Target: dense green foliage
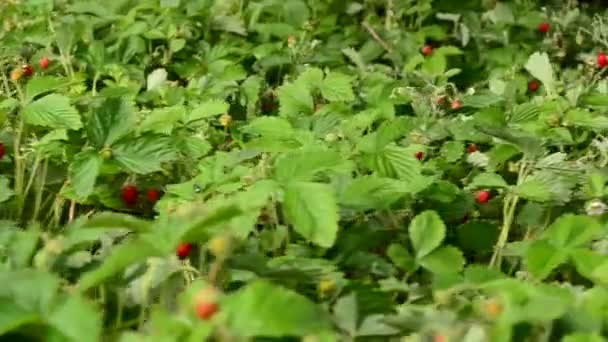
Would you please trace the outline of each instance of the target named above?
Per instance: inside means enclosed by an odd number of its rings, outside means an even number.
[[[292,341],[545,341],[596,342],[608,335],[608,227],[606,218],[608,183],[608,67],[608,16],[597,4],[572,1],[490,0],[3,0],[0,6],[0,207],[0,336],[11,341]]]

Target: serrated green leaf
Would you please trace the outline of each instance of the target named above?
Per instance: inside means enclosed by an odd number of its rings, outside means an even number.
[[[183,119],[185,112],[185,108],[182,106],[171,106],[173,107],[157,108],[147,114],[143,120],[139,125],[139,132],[152,132],[165,134],[169,135],[176,123]]]
[[[25,90],[25,100],[28,102],[32,100],[39,95],[43,94],[47,92],[52,91],[65,86],[69,85],[69,83],[66,79],[58,77],[52,76],[38,76],[40,77],[35,77],[28,81]]]
[[[279,106],[279,113],[281,116],[294,117],[304,114],[310,114],[313,110],[313,99],[309,89],[304,82],[296,82],[292,83],[283,84],[278,90]]]
[[[199,104],[197,107],[187,114],[187,122],[191,122],[215,116],[222,114],[227,113],[229,108],[229,104],[222,100],[208,100]]]
[[[446,233],[446,229],[445,225],[438,214],[434,211],[424,211],[424,212],[416,216],[409,225],[409,236],[413,247],[416,252],[416,259],[420,260],[437,248],[439,247],[445,238]]]
[[[278,117],[264,116],[262,117],[256,118],[241,128],[241,132],[248,134],[255,134],[263,137],[279,139],[290,138],[295,134],[292,126],[288,120]]]
[[[463,270],[465,261],[461,251],[455,247],[451,246],[444,246],[437,249],[420,259],[419,262],[423,267],[436,274],[444,274],[457,273]]]
[[[284,198],[285,214],[289,221],[293,226],[295,230],[305,238],[315,244],[327,248],[332,247],[337,237],[338,227],[338,207],[335,200],[332,189],[329,185],[319,183],[301,182],[292,182],[286,186]]]
[[[543,237],[547,238],[556,246],[562,249],[568,249],[581,246],[589,242],[600,235],[602,231],[601,225],[594,219],[587,216],[567,214],[560,217],[543,233]]]
[[[515,193],[520,197],[534,201],[543,202],[549,201],[552,196],[547,184],[539,179],[533,179],[531,178],[518,185],[514,189]]]
[[[535,240],[527,250],[524,259],[528,271],[539,280],[545,279],[551,272],[553,270],[563,263],[567,261],[568,255],[566,251],[554,246],[545,240]]]
[[[86,127],[89,139],[99,148],[106,146],[110,146],[123,137],[130,133],[134,124],[133,110],[130,104],[124,98],[118,97],[108,97],[97,106],[93,108],[88,120]]]
[[[81,199],[85,199],[92,193],[103,161],[100,155],[94,151],[85,151],[75,155],[73,160],[69,167],[70,182],[75,194]]]
[[[503,188],[508,187],[508,185],[502,176],[495,173],[483,173],[476,176],[467,187],[469,189],[497,188]]]
[[[56,94],[50,94],[35,101],[27,105],[22,112],[23,119],[27,124],[42,126],[57,129],[65,128],[66,129],[77,130],[83,127],[80,116],[78,112],[70,103],[70,99],[64,96]]]
[[[440,154],[445,158],[447,162],[452,163],[457,161],[463,156],[464,152],[464,145],[460,142],[455,141],[445,142],[441,148]]]
[[[309,181],[318,173],[338,166],[342,164],[342,158],[338,152],[315,147],[313,148],[307,148],[291,152],[283,155],[278,158],[275,164],[275,175],[277,180],[284,183],[292,181]]]
[[[344,102],[354,101],[355,97],[352,88],[351,77],[337,72],[330,72],[326,77],[321,84],[320,89],[322,95],[325,99],[329,101]]]
[[[519,124],[524,123],[535,120],[539,117],[540,113],[540,109],[536,104],[532,103],[525,103],[516,106],[513,108],[512,113],[510,120],[511,123]]]
[[[344,206],[360,210],[381,209],[386,209],[392,204],[407,193],[407,186],[402,182],[388,178],[382,178],[371,176],[357,177],[346,187],[340,195],[340,204]]]
[[[327,313],[307,298],[295,292],[273,284],[265,280],[257,280],[248,284],[243,288],[222,301],[222,311],[227,315],[227,325],[231,332],[243,337],[263,336],[273,338],[303,336],[331,328],[331,321]]]
[[[133,139],[124,140],[117,144],[113,149],[113,157],[122,167],[130,172],[141,174],[145,174],[161,170],[162,164],[176,159],[177,155],[170,138],[151,135],[149,136],[144,136]]]

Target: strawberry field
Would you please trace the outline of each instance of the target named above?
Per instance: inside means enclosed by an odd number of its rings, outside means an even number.
[[[608,11],[602,1],[462,0],[2,0],[0,10],[0,341],[97,342],[270,341],[539,342],[602,342],[608,335]]]

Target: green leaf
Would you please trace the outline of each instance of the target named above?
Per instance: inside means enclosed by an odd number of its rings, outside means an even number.
[[[550,190],[545,182],[539,179],[531,178],[516,186],[514,190],[517,195],[523,198],[539,202],[545,202],[550,200],[552,196]]]
[[[393,244],[389,245],[386,253],[390,260],[398,267],[403,271],[410,272],[414,270],[415,266],[415,261],[408,251],[405,247],[399,244]]]
[[[392,204],[408,193],[408,186],[403,182],[388,178],[383,178],[372,176],[362,176],[354,179],[340,194],[339,199],[339,203],[344,206],[359,210],[382,209],[386,209]]]
[[[601,342],[605,341],[605,338],[599,334],[585,333],[579,332],[581,333],[576,333],[565,336],[561,341],[562,342]]]
[[[0,272],[0,283],[4,284],[0,288],[0,298],[10,298],[18,305],[24,309],[41,314],[49,312],[55,299],[60,286],[60,280],[50,273],[31,269],[20,269],[22,270]]]
[[[307,298],[297,293],[263,280],[256,280],[222,301],[222,311],[227,315],[227,325],[231,332],[241,337],[250,337],[263,336],[269,338],[294,337],[316,333],[331,328],[331,321],[328,314],[318,306]]]
[[[440,246],[445,238],[446,233],[446,229],[445,225],[438,214],[434,211],[427,210],[416,216],[409,225],[409,236],[413,247],[416,252],[416,259],[420,259],[424,257]]]
[[[463,156],[464,152],[464,147],[461,142],[453,141],[449,141],[444,144],[441,148],[440,154],[445,158],[448,163],[453,163],[459,160]]]
[[[41,317],[35,312],[23,308],[13,302],[8,298],[0,298],[0,307],[3,307],[0,311],[0,336],[3,336],[24,326],[28,325],[32,325],[41,321]]]
[[[289,121],[283,118],[269,116],[257,117],[241,128],[242,133],[253,134],[268,138],[281,139],[285,139],[293,137],[295,133],[295,131]]]
[[[557,267],[567,261],[568,255],[567,253],[559,248],[554,246],[545,240],[536,240],[529,247],[524,258],[525,263],[529,272],[534,276],[540,280],[544,279]]]
[[[446,274],[457,273],[463,270],[465,260],[461,251],[455,247],[449,246],[445,246],[434,250],[433,252],[421,258],[419,262],[423,267],[436,274]]]
[[[503,188],[508,187],[508,185],[501,175],[493,173],[483,173],[476,176],[467,187],[469,189],[475,189],[496,188]]]
[[[313,99],[309,89],[307,87],[303,82],[296,82],[292,83],[287,83],[281,86],[278,90],[279,106],[280,104],[279,115],[287,117],[294,117],[303,114],[310,114],[313,110]]]
[[[125,169],[130,172],[141,174],[146,174],[162,170],[162,164],[175,160],[178,156],[172,145],[172,141],[170,138],[153,135],[148,135],[132,139],[126,139],[116,144],[113,149],[113,158]]]
[[[64,128],[66,129],[77,130],[83,127],[80,116],[78,112],[70,103],[70,99],[64,96],[55,94],[50,94],[35,101],[27,105],[24,109],[22,113],[23,118],[26,123],[33,125],[43,126],[58,129]]]
[[[358,307],[357,303],[356,292],[353,292],[348,295],[342,297],[338,299],[333,307],[333,312],[336,320],[336,324],[343,330],[351,336],[356,336],[358,321]]]
[[[86,127],[89,139],[95,146],[99,148],[112,145],[118,140],[130,133],[134,124],[134,119],[132,107],[126,100],[120,97],[111,97],[106,99],[98,105],[92,109]]]
[[[561,249],[569,249],[585,245],[601,234],[602,228],[600,224],[594,219],[590,217],[579,215],[567,214],[558,218],[543,234],[544,237],[550,240],[552,244]]]
[[[69,83],[63,78],[52,76],[42,76],[38,77],[35,77],[28,81],[25,91],[25,100],[28,102],[32,100],[37,96],[57,89],[64,86],[67,86]]]
[[[2,175],[0,175],[0,203],[4,202],[11,198],[14,194],[14,191],[9,187],[10,181],[9,179]]]
[[[80,292],[83,292],[102,283],[111,277],[123,271],[129,266],[155,256],[160,257],[164,255],[164,251],[161,251],[144,239],[139,238],[134,240],[128,241],[114,247],[111,253],[97,269],[88,272],[82,275],[78,284]]]
[[[92,193],[103,161],[100,155],[94,151],[84,151],[75,155],[73,160],[70,164],[69,168],[70,182],[75,194],[81,199],[85,199]]]
[[[60,332],[64,339],[71,341],[88,342],[86,341],[95,342],[101,338],[102,315],[100,310],[77,296],[66,296],[66,300],[53,310],[49,315],[48,324]]]
[[[335,200],[332,189],[329,185],[317,183],[303,182],[291,182],[286,186],[284,198],[285,212],[286,216],[296,231],[308,240],[322,247],[328,248],[333,246],[337,236],[338,228],[338,207]]]
[[[208,100],[198,105],[194,110],[189,113],[186,122],[190,122],[197,121],[203,119],[213,117],[222,114],[227,113],[229,109],[229,104],[222,100]]]
[[[330,72],[323,81],[320,87],[321,94],[327,101],[331,101],[346,102],[354,101],[355,97],[352,88],[351,77],[337,72]]]
[[[147,88],[147,91],[152,91],[162,87],[167,80],[168,73],[167,72],[164,68],[159,68],[154,70],[147,76],[147,80],[146,84]]]
[[[145,132],[147,131],[170,135],[176,123],[183,119],[185,112],[184,106],[170,106],[172,107],[157,108],[145,116],[144,120],[139,125],[139,132]]]
[[[447,61],[445,55],[441,54],[436,54],[434,53],[423,62],[421,69],[423,72],[429,76],[435,77],[444,74],[447,68]]]
[[[530,56],[525,66],[526,70],[535,78],[541,81],[545,87],[549,92],[553,92],[555,85],[554,74],[552,66],[547,53],[543,52],[543,53],[536,52]]]
[[[336,151],[323,149],[315,147],[313,148],[308,148],[291,152],[283,155],[278,158],[275,165],[275,174],[277,181],[285,183],[291,181],[310,181],[317,173],[339,166],[342,162],[340,154]]]

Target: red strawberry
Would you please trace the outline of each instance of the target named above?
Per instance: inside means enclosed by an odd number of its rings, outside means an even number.
[[[201,290],[194,296],[195,309],[197,316],[202,320],[207,320],[211,318],[218,310],[219,306],[217,302],[219,293],[214,287],[209,287]]]
[[[415,155],[415,156],[418,160],[422,160],[424,156],[424,153],[422,152],[417,152]]]
[[[136,186],[132,185],[127,185],[122,188],[121,192],[121,196],[124,203],[128,206],[132,206],[137,202],[138,194],[138,190]]]
[[[2,159],[5,153],[5,151],[4,144],[2,143],[0,143],[0,159]]]
[[[421,49],[421,53],[426,56],[430,55],[433,51],[433,47],[429,45],[426,45]]]
[[[608,63],[607,55],[604,53],[601,52],[597,54],[597,64],[599,68],[604,68]]]
[[[33,75],[34,74],[34,70],[32,66],[28,64],[26,64],[22,66],[23,76],[25,77],[29,77]]]
[[[183,243],[179,245],[176,250],[176,254],[178,258],[182,259],[188,256],[193,247],[191,244],[187,243]]]
[[[149,203],[155,203],[160,197],[160,193],[158,190],[154,189],[149,189],[146,194],[146,197]]]
[[[218,310],[219,307],[217,303],[209,302],[201,302],[196,304],[196,312],[198,317],[203,320],[207,320],[211,318]]]
[[[477,151],[477,145],[472,143],[467,146],[467,152],[469,153],[473,153]]]
[[[48,67],[50,63],[50,60],[46,57],[42,57],[39,62],[39,65],[42,70],[46,70]]]
[[[487,191],[478,191],[476,195],[476,199],[477,203],[482,204],[487,203],[490,197],[490,193]]]
[[[548,23],[544,22],[540,24],[539,23],[538,30],[542,33],[547,33],[549,31],[550,25]]]
[[[531,92],[533,92],[537,90],[539,85],[537,81],[535,80],[533,80],[528,83],[528,90]]]
[[[451,102],[450,106],[452,110],[457,110],[462,106],[462,102],[459,100],[455,100]]]

